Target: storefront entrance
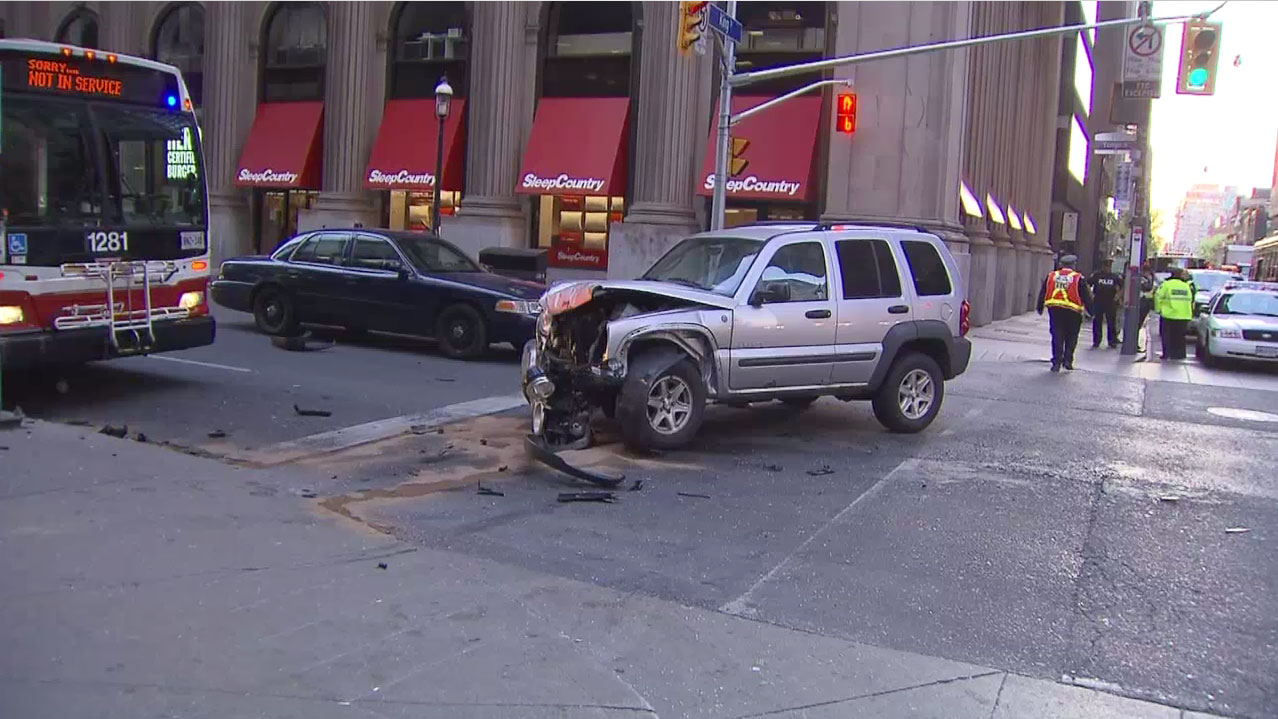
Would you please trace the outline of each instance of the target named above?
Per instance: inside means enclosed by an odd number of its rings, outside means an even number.
[[[254,194],[254,232],[256,244],[256,251],[260,254],[269,254],[283,242],[297,234],[299,211],[313,207],[319,193],[311,190],[257,190]]]

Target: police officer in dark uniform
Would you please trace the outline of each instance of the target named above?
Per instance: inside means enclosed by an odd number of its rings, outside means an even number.
[[[1116,329],[1117,307],[1123,284],[1122,278],[1117,274],[1106,269],[1098,269],[1087,279],[1092,292],[1095,310],[1092,322],[1092,348],[1099,348],[1104,328],[1108,334],[1108,346],[1115,349],[1119,343]]]

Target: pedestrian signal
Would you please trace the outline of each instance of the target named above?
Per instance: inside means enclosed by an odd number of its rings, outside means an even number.
[[[836,131],[845,134],[854,134],[856,125],[857,96],[853,93],[842,93],[837,96]]]

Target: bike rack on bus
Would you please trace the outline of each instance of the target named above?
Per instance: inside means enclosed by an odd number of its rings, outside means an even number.
[[[60,330],[106,327],[113,349],[119,354],[134,354],[145,353],[155,345],[154,320],[182,319],[189,316],[189,309],[180,307],[153,307],[151,290],[153,285],[166,283],[178,270],[176,263],[169,261],[115,261],[111,262],[75,263],[61,265],[61,272],[64,277],[78,276],[103,280],[105,284],[105,305],[75,305],[69,308],[70,314],[54,319],[55,328]],[[135,308],[132,290],[140,284],[142,291],[143,308]],[[117,284],[123,280],[124,301],[116,302]]]

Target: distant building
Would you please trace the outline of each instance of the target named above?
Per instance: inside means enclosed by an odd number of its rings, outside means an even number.
[[[1254,188],[1249,197],[1236,196],[1232,206],[1222,219],[1229,245],[1252,245],[1267,235],[1270,225],[1272,188]]]
[[[1228,186],[1224,188],[1213,184],[1195,184],[1188,191],[1178,207],[1170,250],[1194,253],[1218,225],[1219,219],[1231,209],[1238,195],[1236,187]]]

